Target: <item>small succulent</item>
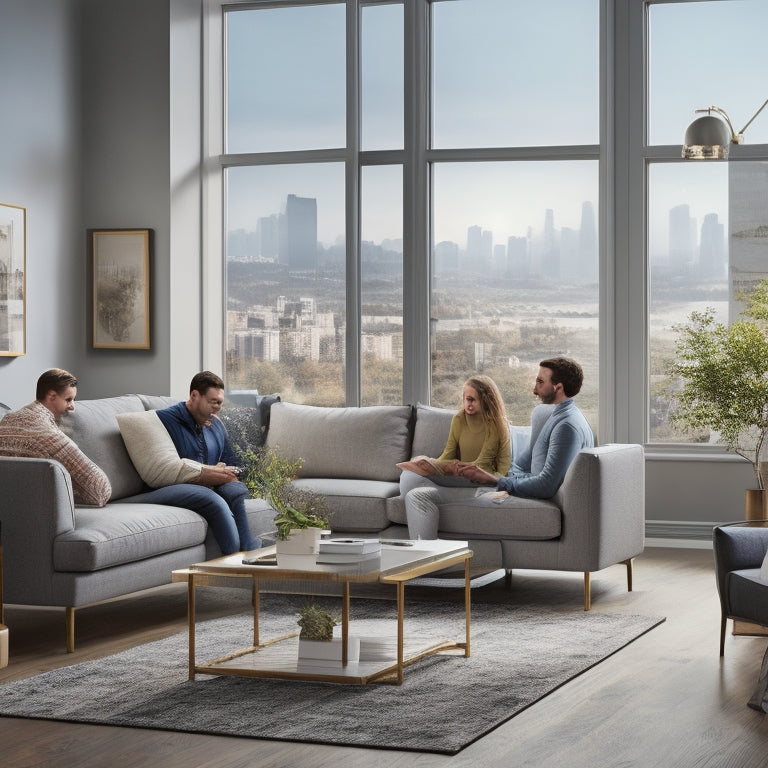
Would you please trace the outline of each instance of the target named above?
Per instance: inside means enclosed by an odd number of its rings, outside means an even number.
[[[300,637],[302,639],[317,641],[330,641],[333,637],[333,629],[339,622],[328,610],[323,607],[316,604],[311,604],[302,608],[298,614],[298,623],[301,628]]]

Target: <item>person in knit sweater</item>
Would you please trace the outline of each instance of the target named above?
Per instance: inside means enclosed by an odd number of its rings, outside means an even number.
[[[56,368],[45,371],[38,379],[35,401],[17,410],[6,414],[0,421],[0,455],[6,456],[56,459],[67,469],[71,476],[74,500],[77,504],[103,507],[109,500],[111,495],[110,481],[104,472],[81,451],[78,447],[59,427],[58,420],[65,412],[74,410],[74,403],[77,392],[77,379],[69,372]]]

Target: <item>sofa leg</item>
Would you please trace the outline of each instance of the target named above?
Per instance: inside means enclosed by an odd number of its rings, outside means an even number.
[[[724,655],[725,638],[727,625],[727,616],[724,614],[721,615],[720,640],[719,654],[722,658]]]
[[[66,649],[67,653],[74,653],[75,639],[74,629],[75,621],[75,607],[66,607],[65,612]]]
[[[505,572],[505,588],[509,590],[512,588],[512,570],[508,568]]]
[[[621,561],[625,564],[627,571],[627,578],[628,592],[633,592],[633,558],[627,559],[629,560]]]
[[[591,591],[590,572],[584,572],[584,610],[588,612],[591,608]]]

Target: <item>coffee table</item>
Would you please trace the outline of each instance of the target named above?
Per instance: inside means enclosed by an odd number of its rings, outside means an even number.
[[[470,615],[471,589],[469,561],[473,554],[464,541],[437,540],[388,543],[382,540],[381,557],[353,564],[333,565],[305,562],[299,567],[282,567],[278,565],[243,565],[243,553],[223,557],[173,571],[172,581],[186,581],[188,589],[189,679],[194,680],[196,674],[232,675],[360,684],[383,682],[402,684],[404,667],[425,656],[444,651],[462,651],[465,657],[470,657]],[[298,662],[298,632],[261,642],[259,621],[261,584],[272,579],[314,581],[340,585],[342,610],[341,625],[342,660],[339,668],[308,668]],[[196,621],[195,612],[195,593],[198,586],[216,585],[222,576],[252,579],[253,603],[253,645],[205,663],[198,664],[195,652]],[[464,641],[406,638],[404,633],[405,587],[409,580],[464,563]],[[396,591],[397,617],[396,653],[392,658],[348,661],[350,598],[351,584],[376,583],[394,585]],[[268,558],[276,551],[273,545],[247,554]]]

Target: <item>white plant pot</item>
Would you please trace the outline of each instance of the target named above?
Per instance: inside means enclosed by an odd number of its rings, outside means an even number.
[[[299,662],[317,666],[330,665],[339,666],[342,660],[342,639],[338,636],[329,641],[313,641],[299,638],[299,647],[298,652]],[[360,649],[360,638],[351,636],[348,639],[348,654],[347,659],[348,663],[355,663],[359,661]]]
[[[279,567],[289,567],[301,569],[311,567],[315,564],[317,555],[319,551],[319,545],[322,529],[318,528],[293,529],[288,539],[284,540],[276,539],[276,554]]]

